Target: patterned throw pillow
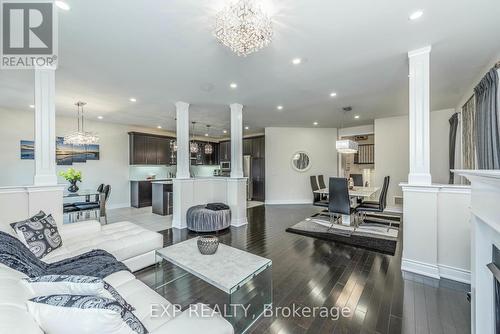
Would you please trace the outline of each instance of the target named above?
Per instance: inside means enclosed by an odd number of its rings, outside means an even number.
[[[62,246],[62,240],[52,215],[44,216],[43,210],[40,213],[24,221],[11,224],[11,225],[17,233],[20,240],[27,245],[31,252],[41,259],[46,255],[56,249]]]
[[[29,288],[35,297],[53,295],[60,295],[64,294],[71,295],[85,295],[102,297],[116,300],[122,307],[129,311],[135,311],[135,308],[126,301],[111,285],[100,278],[90,276],[78,275],[46,275],[30,278],[24,278],[21,282]]]
[[[130,334],[132,333],[143,334],[149,333],[142,323],[133,313],[126,310],[116,301],[111,299],[95,296],[53,295],[33,298],[27,302],[28,309],[42,329],[47,333],[56,334],[65,334],[69,333],[76,334],[82,333],[121,334]]]

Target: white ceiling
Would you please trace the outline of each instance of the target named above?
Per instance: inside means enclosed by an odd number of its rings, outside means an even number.
[[[219,132],[229,124],[228,103],[238,102],[245,105],[244,121],[254,132],[268,126],[311,126],[315,120],[322,127],[335,127],[341,124],[342,106],[353,106],[353,111],[344,122],[345,126],[368,124],[376,117],[407,114],[407,51],[431,44],[433,48],[431,56],[432,110],[454,107],[489,61],[500,52],[500,2],[496,0],[378,0],[280,0],[266,1],[266,8],[273,13],[275,36],[270,46],[246,58],[238,57],[216,42],[212,32],[214,14],[225,2],[221,0],[105,0],[67,0],[72,10],[59,12],[59,53],[60,65],[56,75],[57,113],[74,115],[74,102],[79,99],[88,102],[86,113],[91,119],[103,115],[104,121],[154,127],[161,125],[167,129],[174,129],[174,103],[179,100],[192,103],[192,120],[215,126]],[[33,102],[32,71],[0,71],[0,108],[23,111]],[[416,9],[424,9],[424,16],[416,22],[408,21],[408,15]],[[293,57],[301,57],[304,61],[299,67],[290,64]],[[228,88],[232,81],[239,85],[235,90]],[[128,101],[133,95],[138,100],[135,104]],[[328,96],[333,90],[339,95],[335,98]],[[276,109],[276,105],[284,105],[282,112]],[[360,120],[354,120],[352,115],[360,115]]]

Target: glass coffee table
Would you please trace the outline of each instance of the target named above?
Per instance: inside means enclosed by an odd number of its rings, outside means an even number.
[[[233,326],[236,333],[243,333],[264,313],[265,309],[272,306],[272,261],[268,259],[222,244],[218,248],[216,253],[212,255],[202,255],[199,251],[197,245],[197,238],[193,238],[156,251],[157,265],[155,272],[155,289],[159,290],[189,275],[193,275],[219,290],[223,296],[220,303],[216,303],[219,311]],[[175,266],[175,274],[166,275],[163,269],[167,262]],[[176,303],[175,299],[169,301]]]

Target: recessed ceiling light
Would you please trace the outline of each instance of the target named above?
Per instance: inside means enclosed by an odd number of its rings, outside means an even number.
[[[330,92],[330,97],[336,97],[337,95],[337,93],[333,92],[331,94]]]
[[[277,108],[277,110],[283,110],[283,106],[282,105],[278,105]]]
[[[61,9],[66,11],[70,10],[70,7],[66,2],[62,1],[55,1],[56,6]]]
[[[245,130],[249,130],[249,126],[245,126]]]
[[[361,117],[359,115],[355,115],[354,117],[355,119],[359,119]]]
[[[223,130],[223,133],[226,134],[227,134],[227,130]]]
[[[137,102],[137,99],[133,97],[132,97],[128,99],[130,100],[128,101],[133,102]]]
[[[35,107],[36,106],[32,104],[28,106],[30,107],[28,108],[34,109]]]
[[[100,120],[104,119],[103,118],[103,116],[98,116],[97,118]]]
[[[235,89],[239,86],[235,83],[231,83],[230,86],[230,88]]]
[[[157,127],[158,129],[162,129],[162,126],[158,125]]]
[[[316,126],[320,123],[317,122],[313,122],[313,125]]]
[[[423,16],[423,12],[422,10],[418,10],[410,14],[409,19],[413,21],[414,20],[416,20],[422,17]]]
[[[295,58],[292,60],[292,64],[297,65],[301,64],[302,60],[301,58]]]

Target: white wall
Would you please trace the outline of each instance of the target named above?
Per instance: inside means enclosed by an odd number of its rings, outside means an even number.
[[[398,183],[407,181],[409,169],[409,139],[408,116],[399,116],[397,117],[383,118],[375,120],[375,168],[374,185],[379,186],[383,185],[383,179],[386,175],[390,175],[390,183],[387,198],[387,203],[388,209],[400,209],[394,203],[394,196],[402,196],[402,191]]]
[[[402,191],[399,183],[407,181],[409,170],[409,127],[408,116],[400,116],[396,117],[383,118],[375,120],[375,184],[382,185],[384,176],[390,175],[391,177],[387,200],[389,209],[402,209],[394,204],[394,196],[402,196]],[[430,117],[430,143],[431,167],[432,182],[438,184],[448,184],[449,159],[448,155],[449,149],[449,124],[448,120],[455,111],[454,109],[444,109],[446,110],[432,111]],[[460,150],[460,141],[457,134],[457,151]],[[459,160],[457,156],[457,167],[459,167]]]
[[[273,204],[312,203],[313,198],[311,190],[309,175],[324,174],[326,183],[330,176],[337,176],[337,153],[335,147],[335,142],[337,138],[337,128],[265,128],[266,140],[266,203]],[[311,168],[303,173],[295,171],[291,165],[292,155],[298,151],[308,152],[311,160]]]
[[[58,172],[71,167],[81,171],[83,175],[83,182],[78,184],[81,189],[95,189],[100,183],[111,184],[112,191],[108,207],[121,207],[130,205],[129,166],[129,155],[128,132],[133,131],[166,134],[155,129],[141,128],[103,122],[86,121],[85,125],[87,130],[97,132],[100,138],[100,160],[75,163],[71,166],[57,166]],[[34,160],[20,160],[20,140],[34,140],[34,112],[16,112],[0,110],[0,186],[17,186],[33,184]],[[76,119],[71,117],[56,117],[56,136],[63,136],[69,132],[76,130]],[[59,183],[66,184],[65,180],[59,176]]]

